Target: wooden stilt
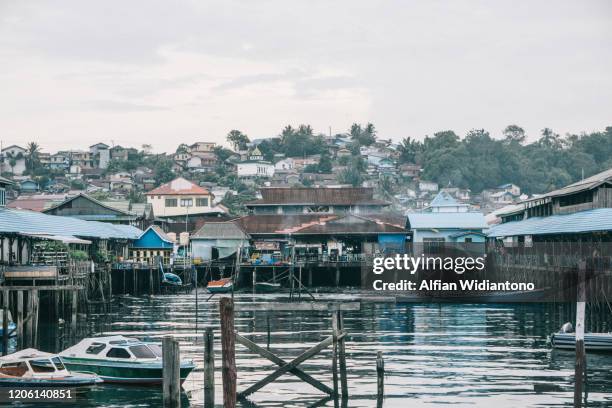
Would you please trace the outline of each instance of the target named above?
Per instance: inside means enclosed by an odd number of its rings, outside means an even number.
[[[37,349],[38,339],[38,329],[39,307],[39,294],[38,290],[32,290],[32,297],[33,295],[32,304],[32,311],[31,309],[32,317],[32,338],[31,342],[33,347]]]
[[[9,334],[8,330],[9,318],[9,290],[3,290],[2,295],[2,327],[3,331],[2,342],[2,354],[3,356],[7,355],[8,351],[8,346]]]
[[[333,390],[333,394],[335,399],[335,405],[337,405],[338,387],[338,338],[339,330],[337,317],[337,313],[333,312],[332,315],[332,336],[333,340],[332,357],[332,372]]]
[[[576,341],[575,383],[574,394],[574,407],[578,408],[582,407],[582,396],[583,392],[586,363],[586,359],[584,343],[584,335],[585,329],[584,325],[585,315],[585,283],[586,265],[584,261],[579,262],[578,275],[577,299],[576,318],[576,333],[575,337]]]
[[[163,395],[163,403],[164,407],[180,407],[180,390],[181,386],[180,381],[180,350],[178,341],[174,340],[172,336],[164,336],[162,345]]]
[[[378,351],[377,356],[376,362],[377,380],[377,408],[383,408],[384,392],[384,363],[382,351]]]
[[[224,408],[235,408],[237,396],[236,391],[236,381],[237,377],[235,355],[234,315],[234,304],[232,299],[228,298],[221,298],[220,303],[221,341],[222,345],[222,367],[223,389],[223,396]]]
[[[339,339],[338,345],[339,349],[338,351],[339,363],[340,378],[341,390],[341,395],[343,399],[348,398],[348,384],[347,375],[346,360],[345,341],[344,337]],[[343,316],[342,311],[338,310],[334,312],[336,316],[338,331],[340,332],[344,330]]]
[[[207,327],[204,336],[204,345],[205,343],[204,352],[204,405],[206,408],[210,407],[214,407],[214,399],[215,386],[214,371],[215,367],[214,360],[214,333],[212,327]]]
[[[23,313],[23,291],[19,290],[17,293],[17,317],[16,315],[17,323],[17,335],[18,349],[23,349],[23,333],[24,335],[23,326],[23,322],[24,318]]]

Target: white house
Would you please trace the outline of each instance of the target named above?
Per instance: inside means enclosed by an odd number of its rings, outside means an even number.
[[[294,169],[294,160],[291,158],[286,158],[277,162],[276,162],[274,166],[276,171],[283,171],[290,170]]]
[[[426,212],[443,213],[449,213],[468,212],[470,208],[469,204],[463,203],[456,200],[449,192],[442,190],[436,196],[425,210]]]
[[[418,187],[420,191],[438,192],[438,184],[434,182],[424,181],[419,181]]]
[[[153,212],[157,217],[169,217],[216,212],[213,209],[213,196],[208,190],[196,184],[181,177],[179,177],[152,190],[146,193],[148,203],[152,204]]]
[[[237,175],[241,178],[253,178],[257,177],[270,178],[274,175],[275,170],[275,166],[270,162],[263,160],[263,155],[260,150],[256,147],[248,156],[247,160],[237,163]]]
[[[25,172],[26,168],[26,164],[25,157],[28,150],[16,145],[12,145],[3,149],[2,150],[2,172],[9,172],[15,175],[21,175]]]

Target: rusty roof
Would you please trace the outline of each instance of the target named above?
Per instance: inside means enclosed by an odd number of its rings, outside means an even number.
[[[146,193],[146,195],[210,195],[209,191],[192,182],[181,177],[179,177],[154,189]]]
[[[298,204],[315,205],[389,205],[387,201],[378,200],[373,198],[373,188],[355,187],[315,188],[309,188],[284,187],[280,188],[261,188],[262,199],[247,203],[247,206],[268,205],[294,205]]]
[[[311,214],[289,215],[263,215],[257,214],[239,218],[235,221],[244,231],[251,235],[302,235],[317,234],[321,235],[338,234],[373,234],[406,233],[405,229],[402,225],[388,223],[382,220],[378,220],[370,216],[362,216],[351,214],[342,215],[334,214]]]

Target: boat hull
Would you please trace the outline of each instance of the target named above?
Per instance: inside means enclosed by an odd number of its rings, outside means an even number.
[[[612,334],[604,333],[585,333],[584,340],[585,349],[591,351],[612,352]],[[551,342],[554,348],[571,350],[575,349],[575,333],[554,333],[551,338]]]
[[[261,282],[255,284],[255,288],[257,292],[267,293],[271,293],[278,292],[282,289],[280,284],[266,283],[261,283]]]
[[[105,382],[111,383],[134,384],[160,384],[163,382],[162,363],[121,363],[111,362],[104,360],[95,360],[61,357],[64,363],[68,369],[74,372],[89,372],[97,374]],[[192,363],[185,362],[181,362],[180,374],[181,384],[195,367]]]
[[[69,387],[90,386],[102,382],[99,378],[92,376],[72,376],[63,378],[47,379],[10,377],[0,378],[0,388],[4,388],[8,387],[15,388],[27,387],[27,388],[50,387],[56,388],[63,387]]]

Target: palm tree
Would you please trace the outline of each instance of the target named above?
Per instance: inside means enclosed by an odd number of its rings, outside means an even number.
[[[40,146],[35,142],[31,142],[27,144],[26,155],[26,168],[32,172],[36,168],[39,161]]]

